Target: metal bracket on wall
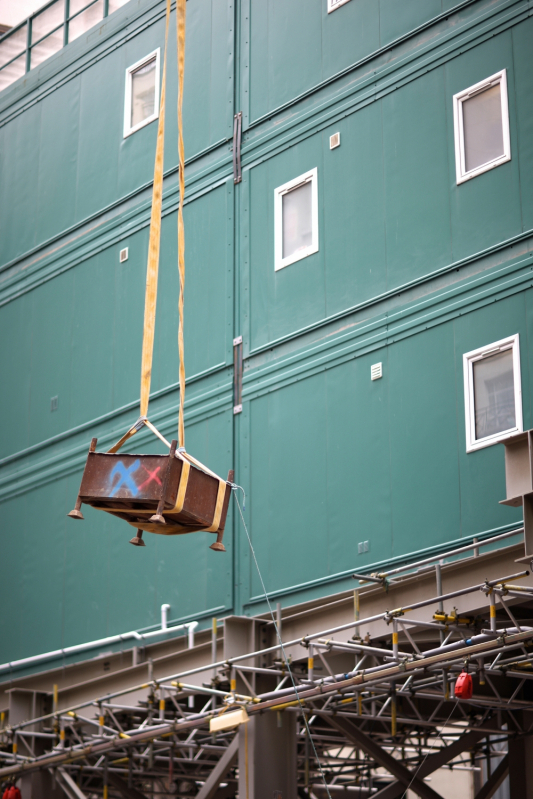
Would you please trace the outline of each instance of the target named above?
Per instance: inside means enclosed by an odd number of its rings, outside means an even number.
[[[242,336],[239,336],[233,339],[234,357],[234,406],[233,410],[234,414],[242,413],[242,383],[243,361]]]
[[[242,112],[238,112],[234,117],[233,146],[233,168],[234,184],[240,183],[242,180],[241,163],[241,149],[242,127]]]

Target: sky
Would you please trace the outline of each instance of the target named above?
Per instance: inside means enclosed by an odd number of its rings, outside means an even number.
[[[39,8],[46,4],[46,0],[0,0],[0,24],[7,25],[11,27],[22,21]]]

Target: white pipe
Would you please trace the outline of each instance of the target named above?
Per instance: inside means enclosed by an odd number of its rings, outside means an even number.
[[[185,624],[184,626],[188,627],[188,648],[194,648],[194,640],[195,630],[198,625],[198,621],[196,621]]]
[[[169,612],[171,606],[168,604],[162,604],[161,607],[161,629],[163,630],[167,630],[168,626],[167,622],[167,618],[168,610]]]
[[[139,641],[159,635],[163,632],[175,632],[187,628],[189,632],[189,647],[191,640],[191,629],[192,631],[192,640],[194,644],[194,630],[199,623],[195,621],[173,626],[159,629],[146,633],[139,633],[136,631],[132,631],[122,634],[108,637],[77,645],[72,646],[25,658],[2,664],[0,664],[0,673],[11,670],[40,663],[57,658],[124,641],[133,639]]]

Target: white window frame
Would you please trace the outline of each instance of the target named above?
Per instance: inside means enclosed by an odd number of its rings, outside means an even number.
[[[318,252],[319,248],[318,235],[318,190],[317,167],[275,189],[274,194],[275,243],[275,272],[312,254]],[[283,195],[295,188],[308,182],[312,182],[312,205],[311,209],[312,241],[310,245],[289,256],[283,258],[283,225],[282,202]]]
[[[454,129],[455,147],[456,181],[459,184],[471,179],[506,162],[511,160],[510,136],[506,68],[499,72],[458,93],[453,96]],[[498,83],[500,84],[502,123],[504,151],[503,155],[469,171],[465,167],[464,131],[462,102]]]
[[[160,49],[159,47],[126,69],[125,88],[124,117],[124,139],[138,130],[147,125],[159,117],[160,91]],[[135,126],[131,126],[132,94],[132,77],[133,73],[153,59],[155,55],[155,86],[154,113]]]
[[[328,14],[336,10],[341,6],[350,1],[348,0],[327,0],[327,10]]]
[[[517,432],[523,432],[522,399],[520,365],[519,334],[515,334],[486,346],[474,350],[463,355],[464,388],[465,408],[466,452],[471,452],[497,443]],[[476,440],[475,421],[475,405],[473,371],[473,364],[483,358],[511,348],[513,352],[513,370],[515,405],[515,416],[516,424],[513,428]]]

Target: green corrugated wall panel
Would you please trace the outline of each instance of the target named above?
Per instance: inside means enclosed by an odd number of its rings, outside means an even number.
[[[517,132],[514,138],[518,148],[515,158],[520,162],[520,181],[522,224],[524,230],[531,229],[533,225],[533,185],[531,165],[533,161],[533,71],[531,67],[531,43],[533,39],[533,19],[530,18],[521,25],[513,29],[513,50],[514,84]]]
[[[31,373],[29,429],[28,444],[35,444],[61,432],[70,427],[71,375],[71,355],[69,351],[71,342],[73,319],[75,314],[74,297],[75,271],[70,270],[54,280],[46,283],[38,290],[31,293],[32,348],[29,366]],[[58,409],[51,413],[51,398],[58,396]]]
[[[51,282],[51,287],[59,289],[57,298],[53,302],[54,313],[43,325],[53,329],[60,325],[59,319],[63,314],[71,319],[70,343],[69,352],[59,345],[49,354],[55,358],[49,366],[51,373],[56,373],[62,367],[54,361],[65,360],[68,373],[69,394],[68,425],[72,427],[109,412],[113,409],[114,366],[120,355],[114,352],[113,337],[115,322],[115,278],[111,251],[107,251],[81,263],[71,272],[73,283],[72,297],[64,296],[60,290],[60,280]],[[58,410],[50,415],[59,415],[65,427],[64,399],[59,389],[53,393],[59,396]]]
[[[441,0],[395,0],[379,0],[380,30],[380,44],[383,48],[389,43],[440,14],[442,10]]]
[[[0,315],[0,369],[2,388],[0,395],[0,418],[4,421],[0,438],[0,457],[4,457],[25,448],[28,444],[29,428],[31,372],[29,366],[31,359],[33,330],[29,322],[32,318],[32,295],[28,294],[2,308]]]
[[[40,136],[37,142],[33,140],[33,147],[37,146],[39,151],[39,161],[38,172],[34,174],[27,173],[26,179],[33,185],[38,197],[38,206],[33,217],[35,228],[35,242],[40,243],[76,222],[75,212],[76,204],[76,180],[78,164],[79,118],[79,77],[74,77],[49,95],[42,106],[40,121]]]
[[[380,36],[378,3],[374,0],[353,0],[330,14],[326,14],[326,3],[321,2],[322,22],[322,44],[321,48],[322,76],[323,80],[345,69],[379,47]]]
[[[123,136],[123,100],[125,78],[124,53],[122,48],[111,52],[103,59],[98,60],[81,74],[79,110],[79,139],[77,173],[76,217],[79,221],[98,212],[103,207],[114,202],[117,198],[119,161],[117,157],[117,145]],[[102,86],[106,86],[106,100],[102,96]]]
[[[188,158],[221,140],[232,136],[233,104],[233,94],[232,45],[229,38],[233,31],[233,0],[196,0],[187,6],[187,34],[184,100],[184,131],[185,151]],[[176,141],[176,114],[174,106],[169,103],[169,141]],[[176,78],[173,73],[169,87],[170,97],[176,97],[176,91],[171,92]]]
[[[65,487],[61,481],[36,489],[24,497],[23,509],[19,501],[12,503],[16,515],[18,510],[19,523],[15,514],[11,516],[9,527],[19,539],[19,546],[13,569],[3,575],[4,589],[12,600],[7,604],[13,608],[12,597],[17,596],[16,610],[17,625],[11,625],[10,632],[20,623],[22,629],[18,651],[29,654],[46,651],[62,640],[63,626],[63,613],[65,601],[63,574],[66,567],[64,545],[66,520],[64,515]],[[11,659],[17,656],[7,637],[2,643]],[[20,519],[21,512],[30,521],[21,528]]]
[[[144,286],[146,278],[146,267],[148,247],[148,227],[123,242],[120,246],[128,245],[129,259],[123,264],[119,264],[119,247],[112,247],[104,253],[110,272],[115,274],[114,308],[113,315],[113,346],[114,356],[113,379],[113,399],[114,407],[120,407],[140,396],[140,371],[144,310]],[[93,357],[99,357],[96,352]]]
[[[384,379],[389,381],[389,421],[391,472],[391,500],[393,523],[393,554],[398,555],[408,550],[414,538],[424,541],[424,546],[432,546],[456,538],[461,528],[457,452],[456,386],[455,377],[453,326],[449,323],[424,331],[423,335],[413,336],[390,347]]]
[[[319,375],[274,392],[252,403],[251,410],[250,439],[252,443],[249,498],[252,540],[267,589],[273,590],[320,577],[328,570],[327,479],[327,462],[324,456],[324,436],[325,382],[324,375]],[[257,572],[252,565],[251,578],[252,595],[262,594]],[[258,497],[263,498],[256,507]]]
[[[388,289],[428,273],[428,262],[433,270],[451,261],[447,144],[444,76],[441,70],[434,70],[390,94],[382,100],[383,116],[383,151],[385,183],[385,221],[387,248]]]
[[[250,121],[256,120],[346,68],[379,47],[379,4],[369,0],[355,0],[329,14],[325,0],[300,0],[290,3],[279,3],[274,0],[250,0],[249,14],[245,11],[243,21],[250,38]]]
[[[450,161],[451,211],[453,246],[453,259],[457,260],[517,234],[521,231],[519,158],[517,158],[518,144],[516,132],[515,89],[511,32],[505,32],[472,49],[449,62],[446,68],[446,89],[448,120],[448,149]],[[511,161],[501,165],[457,186],[455,180],[455,162],[453,146],[453,119],[452,96],[499,71],[507,68],[511,138]]]
[[[23,116],[16,117],[2,128],[2,178],[0,182],[0,195],[2,227],[2,234],[0,238],[0,263],[5,263],[33,246],[36,239],[36,223],[28,224],[28,220],[34,220],[38,210],[38,199],[37,184],[39,172],[40,150],[39,146],[41,122],[41,103],[29,108]]]
[[[329,559],[327,563],[331,574],[346,571],[348,559],[355,569],[389,556],[392,550],[392,527],[389,437],[389,403],[390,379],[370,381],[370,368],[373,363],[382,362],[387,375],[387,350],[383,348],[326,371],[326,395],[325,418],[319,429],[323,429],[325,452],[327,463],[327,502]],[[369,551],[358,554],[358,542],[370,541]]]
[[[322,77],[321,34],[321,20],[324,4],[319,0],[294,0],[290,3],[280,3],[273,0],[250,0],[250,35],[251,47],[250,70],[251,120],[260,117],[317,84]]]
[[[382,147],[381,104],[376,102],[325,130],[321,144],[324,155],[324,165],[322,177],[323,214],[322,237],[320,244],[325,260],[326,314],[329,316],[387,290],[387,266],[385,241],[383,164]],[[341,136],[341,147],[329,151],[329,136],[338,131]]]

